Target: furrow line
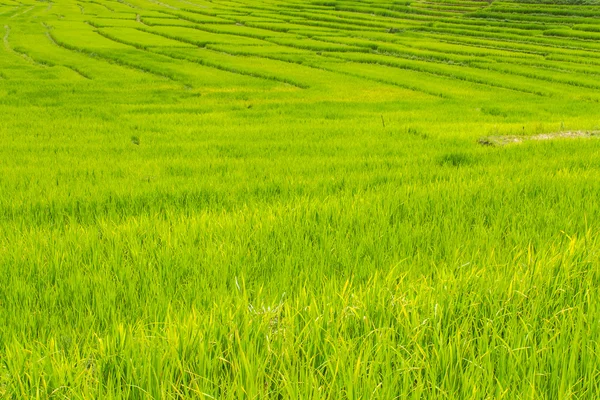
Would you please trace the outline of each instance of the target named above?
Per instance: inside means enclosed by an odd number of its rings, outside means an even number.
[[[17,13],[11,16],[10,19],[14,18],[18,16],[21,16],[27,13],[35,8],[35,6],[31,6],[31,7],[27,9],[20,13]]]
[[[157,0],[147,0],[157,5],[170,9],[175,10],[179,10],[178,8],[161,2]]]
[[[568,46],[556,44],[537,41],[527,40],[526,39],[520,40],[497,36],[493,37],[481,35],[471,35],[463,33],[453,32],[442,33],[435,31],[412,31],[425,37],[434,38],[441,40],[440,37],[445,38],[450,36],[455,37],[457,41],[460,39],[468,41],[469,39],[474,40],[507,43],[513,43],[517,45],[524,45],[534,47],[538,47],[548,51],[554,49],[558,50],[562,49],[594,53],[595,54],[600,53],[600,48],[594,47]]]
[[[150,51],[149,52],[166,56],[173,59],[191,62],[200,65],[235,74],[282,83],[301,89],[308,89],[311,87],[305,84],[296,82],[293,80],[255,72],[250,72],[228,67],[202,59],[190,58],[181,56],[177,56],[169,53]]]
[[[483,71],[492,71],[504,74],[523,77],[541,81],[561,84],[576,87],[580,87],[592,89],[600,89],[600,85],[587,84],[583,82],[579,82],[559,80],[554,80],[551,78],[540,76],[530,73],[520,72],[505,68],[496,68],[489,66],[485,66],[481,64],[481,60],[473,60],[464,63],[458,62],[453,62],[452,65],[457,66],[461,66],[475,69]],[[373,52],[373,54],[379,54],[390,57],[409,60],[413,60],[426,63],[442,65],[447,65],[448,63],[443,60],[439,60],[407,54],[405,54],[394,52],[382,52],[384,53]],[[527,67],[520,63],[507,60],[503,60],[502,62],[510,65]]]
[[[268,55],[239,52],[234,53],[222,50],[212,49],[209,44],[205,49],[212,51],[235,56],[242,56],[260,58],[283,62],[293,64],[300,65],[304,67],[327,72],[359,78],[380,83],[388,84],[394,86],[420,93],[436,97],[445,98],[451,98],[447,94],[428,91],[412,85],[404,85],[396,82],[384,80],[363,75],[350,73],[345,71],[341,71],[316,65],[316,64],[289,60]]]
[[[112,8],[103,3],[97,1],[91,0],[89,1],[89,3],[96,4],[100,6],[105,8],[111,12],[115,12],[116,11]]]
[[[118,2],[127,6],[133,9],[137,10],[141,10],[142,8],[132,4],[124,0],[117,0]]]
[[[462,77],[454,75],[450,73],[444,73],[440,71],[434,71],[422,69],[405,64],[401,65],[391,62],[386,62],[382,60],[378,61],[374,60],[366,61],[368,60],[362,60],[348,59],[335,54],[325,54],[324,52],[323,56],[364,64],[374,64],[383,65],[394,68],[409,70],[431,75],[438,76],[460,81],[464,81],[491,87],[504,89],[522,93],[544,97],[548,97],[550,95],[547,93],[508,86],[507,85],[495,84],[475,78],[466,76]]]
[[[546,59],[557,57],[566,58],[572,63],[580,65],[600,65],[600,55],[596,56],[595,54],[588,57],[581,56],[577,57],[571,54],[558,51],[541,53],[542,52],[528,52],[524,50],[520,50],[521,53],[537,55],[544,57]],[[507,47],[498,46],[491,44],[485,44],[473,43],[467,40],[461,39],[444,39],[440,38],[438,42],[443,43],[466,46],[478,48],[516,52]]]
[[[302,89],[309,89],[308,85],[303,84],[290,80],[269,75],[244,71],[224,66],[220,64],[198,59],[191,57],[176,56],[171,53],[160,52],[151,50],[144,46],[123,41],[101,31],[97,31],[97,33],[106,38],[120,44],[126,45],[151,54],[158,54],[173,59],[191,62],[196,64],[215,69],[239,75],[246,76],[283,83]],[[145,31],[143,29],[135,28],[141,31]]]
[[[79,75],[83,78],[85,79],[92,80],[92,77],[87,75],[87,74],[80,70],[76,67],[70,65],[62,64],[62,66],[71,70]],[[60,48],[64,48],[58,45],[58,44],[50,34],[48,27],[44,24],[47,30],[46,32],[46,36],[52,44]]]
[[[5,34],[3,38],[4,45],[6,50],[15,54],[27,61],[27,62],[39,67],[44,68],[49,66],[53,66],[52,64],[48,63],[37,62],[25,52],[14,48],[10,46],[9,37],[11,29],[8,25],[5,25]]]
[[[200,5],[186,0],[178,0],[179,2],[193,6],[201,8],[208,8],[208,7],[204,5]]]
[[[5,31],[5,35],[3,37],[3,42],[4,46],[7,51],[11,51],[11,50],[8,39],[9,39],[10,31],[10,27],[7,25],[4,26]]]
[[[279,58],[272,56],[268,56],[257,54],[246,53],[241,55],[275,60],[292,64],[302,65],[306,67],[328,72],[337,73],[342,75],[351,76],[381,83],[388,84],[406,89],[436,97],[448,98],[448,96],[442,93],[427,91],[411,85],[404,85],[399,83],[368,77],[358,74],[354,74],[338,71],[334,69],[321,68],[312,64],[307,64],[299,62],[293,62],[289,60]],[[138,30],[184,43],[189,44],[198,45],[198,43],[180,38],[141,28],[137,28]],[[222,49],[217,50],[204,46],[206,49],[231,55],[238,55],[238,54],[220,50]],[[279,44],[284,47],[297,48],[297,47],[287,45],[283,45],[269,40],[266,38],[261,40],[270,43]],[[215,33],[195,26],[194,26],[189,28]],[[232,34],[236,36],[245,37],[248,37],[244,35],[238,35]],[[285,84],[290,82],[284,80]]]
[[[151,75],[174,82],[183,86],[183,87],[187,87],[187,85],[170,77],[166,75],[161,74],[154,71],[137,66],[123,61],[119,59],[108,57],[98,53],[92,52],[84,48],[82,48],[61,42],[50,32],[48,32],[54,42],[60,47],[71,51],[80,53],[86,55],[91,58],[95,59],[96,58],[100,59],[110,64],[114,64],[126,68]]]

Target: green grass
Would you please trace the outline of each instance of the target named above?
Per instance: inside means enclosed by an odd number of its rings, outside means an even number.
[[[600,73],[600,8],[591,1],[578,5],[562,2],[388,1],[200,0],[43,2],[2,0],[0,4],[0,398],[214,399],[595,399],[600,397],[600,145],[598,137],[527,141],[503,146],[480,146],[480,137],[600,130],[598,80]]]

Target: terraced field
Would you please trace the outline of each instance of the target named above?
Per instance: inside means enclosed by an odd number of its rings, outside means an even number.
[[[451,0],[384,1],[218,0],[0,0],[0,251],[0,398],[125,398],[129,399],[204,398],[390,399],[394,398],[501,399],[594,399],[600,397],[600,118],[600,3]]]

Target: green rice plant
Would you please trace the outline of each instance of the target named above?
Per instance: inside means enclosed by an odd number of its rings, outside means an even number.
[[[594,39],[599,7],[590,5],[444,0],[426,2],[253,0],[94,0],[45,2],[0,0],[0,398],[212,399],[368,399],[599,398],[600,390],[599,336],[600,332],[600,153],[597,76],[600,72],[600,48]]]
[[[584,32],[572,30],[568,30],[562,29],[564,30],[549,30],[544,32],[544,36],[555,36],[571,38],[585,40],[589,40],[596,41],[600,39],[600,34],[592,32]]]

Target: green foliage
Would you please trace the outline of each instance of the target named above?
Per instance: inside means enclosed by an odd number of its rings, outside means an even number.
[[[596,135],[557,134],[599,130],[600,7],[457,0],[422,1],[160,0],[53,2],[3,0],[0,4],[0,390],[0,398],[139,399],[201,398],[328,399],[457,398],[593,399],[600,397],[600,258],[600,141]]]
[[[447,165],[457,167],[469,165],[474,162],[473,157],[467,154],[463,153],[450,153],[442,156],[439,163],[443,166]]]

